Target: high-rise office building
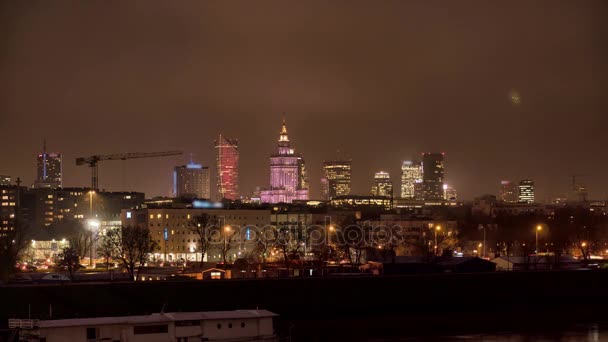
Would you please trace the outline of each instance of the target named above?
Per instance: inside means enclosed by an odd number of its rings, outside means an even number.
[[[424,200],[439,200],[443,199],[444,169],[444,153],[423,153],[422,167],[423,173],[423,196]]]
[[[284,118],[278,142],[277,153],[270,156],[270,188],[265,190],[261,191],[261,203],[290,203],[294,200],[307,200],[309,196],[305,162],[302,156],[295,153],[294,149],[290,147],[290,143],[286,126]]]
[[[510,203],[514,203],[518,202],[518,186],[514,183],[510,181],[506,180],[502,180],[504,181],[501,181],[501,185],[499,195],[499,200],[503,202]]]
[[[173,189],[175,197],[188,197],[210,199],[210,185],[209,168],[201,165],[191,162],[189,164],[175,167],[173,174]]]
[[[227,139],[220,134],[218,140],[215,141],[217,170],[217,188],[220,199],[226,199],[235,200],[239,198],[239,160],[238,139]]]
[[[415,184],[421,182],[422,182],[422,168],[420,164],[412,161],[403,161],[401,168],[401,198],[411,199],[415,198]]]
[[[521,203],[535,203],[534,182],[531,180],[521,180],[519,184],[519,194],[518,201]]]
[[[11,183],[11,177],[7,175],[0,175],[0,185],[10,185]]]
[[[373,196],[386,196],[393,197],[393,186],[390,180],[390,176],[388,172],[380,171],[375,173],[374,178],[374,186],[372,186],[371,192]]]
[[[321,181],[322,185],[322,196],[324,200],[329,200],[337,196],[341,196],[350,195],[351,189],[351,172],[352,160],[336,160],[334,161],[325,161],[323,164],[323,177]]]
[[[46,148],[46,139],[43,145],[43,152],[37,155],[37,178],[34,184],[35,187],[40,188],[50,188],[54,189],[62,186],[62,158],[61,154],[55,153],[47,153]]]

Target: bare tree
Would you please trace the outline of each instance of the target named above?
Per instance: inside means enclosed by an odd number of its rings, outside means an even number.
[[[76,250],[72,246],[68,246],[63,248],[62,252],[57,256],[59,256],[59,260],[58,267],[59,265],[63,271],[63,269],[67,270],[69,278],[73,281],[75,277],[76,272],[80,269],[80,258]]]
[[[260,264],[263,269],[266,265],[268,254],[270,250],[273,246],[277,238],[276,234],[276,230],[271,226],[266,226],[264,227],[257,227],[254,231],[252,242],[249,247],[250,247],[253,255]]]
[[[190,221],[186,227],[187,229],[197,235],[198,250],[201,254],[200,266],[202,267],[204,262],[204,257],[208,250],[211,243],[211,232],[213,228],[217,222],[217,218],[215,216],[211,216],[205,213],[204,213],[199,216],[195,217]]]
[[[106,266],[106,269],[109,275],[110,281],[112,278],[110,266],[110,262],[115,256],[115,247],[116,243],[112,239],[118,235],[116,234],[111,234],[109,232],[101,238],[101,242],[98,247],[97,250],[100,256],[104,258]]]
[[[156,247],[156,243],[152,238],[149,231],[146,227],[137,226],[133,227],[121,227],[120,229],[110,230],[107,234],[111,240],[114,247],[114,258],[121,261],[122,267],[126,269],[129,275],[130,279],[137,281],[141,270],[149,256],[153,252]]]

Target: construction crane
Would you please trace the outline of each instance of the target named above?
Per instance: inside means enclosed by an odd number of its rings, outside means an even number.
[[[87,157],[82,157],[76,158],[76,165],[88,165],[91,169],[91,185],[92,189],[98,189],[98,184],[99,180],[98,173],[98,162],[102,161],[111,160],[122,160],[144,158],[149,158],[171,156],[180,155],[184,152],[180,151],[167,151],[165,152],[134,153],[115,154],[107,155],[95,155]]]

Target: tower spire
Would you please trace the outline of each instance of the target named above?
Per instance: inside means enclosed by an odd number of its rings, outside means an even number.
[[[44,138],[43,141],[43,153],[46,154],[47,146],[46,138]]]
[[[282,124],[281,135],[285,134],[285,135],[287,134],[286,121],[285,117],[285,113],[283,113],[282,122]]]

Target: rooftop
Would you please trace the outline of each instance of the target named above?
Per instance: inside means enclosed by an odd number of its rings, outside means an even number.
[[[236,310],[234,311],[220,311],[198,312],[156,313],[151,315],[106,317],[67,319],[38,321],[38,327],[43,328],[52,328],[78,326],[112,325],[131,324],[143,324],[193,320],[209,320],[232,319],[246,319],[257,318],[274,317],[279,315],[266,310]]]

